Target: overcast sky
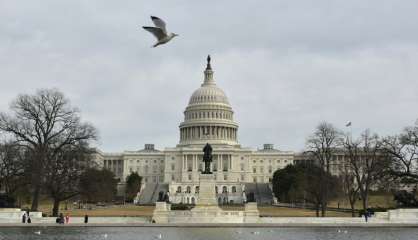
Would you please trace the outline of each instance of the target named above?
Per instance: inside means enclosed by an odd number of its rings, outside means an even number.
[[[157,148],[174,147],[179,141],[178,125],[183,120],[183,112],[193,91],[202,83],[206,55],[210,53],[217,83],[226,93],[235,112],[235,119],[239,124],[239,141],[243,146],[256,148],[265,143],[274,143],[277,149],[300,151],[304,146],[306,138],[320,121],[327,121],[342,129],[347,121],[353,121],[353,135],[367,128],[382,135],[397,133],[405,126],[413,124],[418,116],[418,0],[332,0],[210,1],[138,1],[70,0],[66,1],[46,0],[0,0],[0,111],[7,111],[10,103],[19,93],[33,93],[40,88],[58,88],[81,110],[83,119],[94,124],[100,132],[99,148],[106,152],[143,149],[143,143],[154,143]],[[168,30],[181,35],[166,45],[151,49],[155,41],[152,35],[142,29],[142,25],[151,25],[150,15],[157,15],[166,21]]]

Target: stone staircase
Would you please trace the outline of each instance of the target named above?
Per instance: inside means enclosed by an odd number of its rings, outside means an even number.
[[[250,193],[254,193],[255,201],[256,201],[258,205],[269,204],[273,203],[273,195],[268,183],[246,183],[245,186],[245,191],[247,195]]]
[[[160,183],[146,183],[139,197],[138,204],[145,205],[154,204],[158,200],[159,192],[163,192],[165,194],[168,190],[168,184]]]
[[[269,183],[256,183],[257,190],[258,192],[257,203],[260,204],[272,204],[273,202],[273,195],[272,191],[269,186]]]

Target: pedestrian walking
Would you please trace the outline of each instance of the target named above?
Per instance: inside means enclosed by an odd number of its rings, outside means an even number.
[[[29,215],[28,217],[27,222],[29,225],[31,223],[31,219]]]
[[[84,216],[84,223],[87,224],[88,222],[88,218],[89,218],[87,214]]]
[[[69,222],[69,218],[70,218],[68,214],[65,216],[65,223],[68,224]]]

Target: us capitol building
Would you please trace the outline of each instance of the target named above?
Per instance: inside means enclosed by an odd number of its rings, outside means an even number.
[[[199,174],[203,167],[203,147],[207,142],[213,146],[213,161],[211,165],[211,170],[214,174],[216,179],[216,194],[219,204],[243,203],[251,193],[258,203],[271,202],[273,198],[270,183],[274,171],[294,162],[294,152],[274,149],[273,144],[265,144],[261,150],[241,147],[238,140],[238,123],[234,121],[234,112],[224,91],[216,85],[213,75],[214,73],[210,63],[210,56],[208,56],[206,68],[204,72],[204,80],[200,87],[194,91],[184,112],[184,121],[179,124],[179,142],[176,147],[159,150],[155,149],[153,144],[146,144],[144,149],[136,151],[126,151],[119,153],[105,153],[98,151],[96,155],[96,159],[100,166],[109,169],[119,178],[122,185],[128,175],[133,172],[137,172],[143,179],[143,185],[137,199],[139,204],[152,204],[163,194],[167,194],[172,203],[195,203],[199,197]]]

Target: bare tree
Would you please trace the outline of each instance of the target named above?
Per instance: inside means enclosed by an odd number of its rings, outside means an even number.
[[[371,134],[368,129],[361,134],[360,138],[354,141],[347,137],[344,143],[344,149],[346,152],[350,168],[349,170],[354,177],[361,197],[364,210],[367,210],[368,206],[369,194],[372,186],[378,183],[378,182],[383,176],[385,167],[387,160],[386,156],[383,150],[383,145],[381,140],[377,134]],[[355,189],[355,186],[351,187]]]
[[[311,154],[315,162],[320,168],[324,169],[327,174],[330,174],[330,167],[333,155],[337,148],[341,135],[340,131],[331,124],[326,122],[321,122],[317,127],[313,135],[307,139],[307,153]],[[326,213],[326,209],[330,198],[329,189],[325,187],[321,187],[323,188],[319,188],[321,192],[319,193],[321,197],[321,216],[325,217]],[[326,178],[321,171],[321,176],[319,176],[319,181],[322,186],[330,186],[326,181],[330,178]]]
[[[389,166],[389,173],[395,178],[401,180],[405,183],[418,183],[418,125],[411,127],[406,127],[401,134],[384,138],[385,149],[391,158],[391,162]]]
[[[45,190],[53,200],[53,207],[52,212],[53,216],[58,216],[60,202],[72,198],[79,194],[79,184],[80,178],[85,171],[90,167],[90,163],[92,152],[88,146],[88,144],[84,142],[80,142],[79,144],[64,147],[56,154],[52,156],[52,158],[48,159],[48,163],[46,167],[46,177]]]
[[[75,145],[81,141],[96,140],[96,131],[94,127],[89,124],[80,122],[79,111],[71,106],[69,102],[62,93],[54,89],[45,89],[37,91],[35,95],[19,95],[15,101],[11,104],[11,114],[0,113],[0,130],[13,135],[19,145],[25,148],[28,153],[30,153],[31,161],[29,162],[31,186],[32,190],[32,203],[31,210],[37,210],[39,202],[39,196],[41,192],[41,188],[45,180],[48,159],[54,159],[64,147]]]
[[[20,150],[18,146],[12,142],[6,142],[0,144],[0,189],[3,189],[8,196],[12,196],[20,187],[26,184],[24,180],[24,168],[25,154]]]
[[[340,177],[340,181],[342,185],[342,189],[344,193],[344,195],[348,198],[351,210],[352,216],[353,217],[355,217],[355,203],[356,203],[359,196],[359,185],[357,184],[355,175],[349,163],[344,163],[340,166],[340,170],[341,174]]]

